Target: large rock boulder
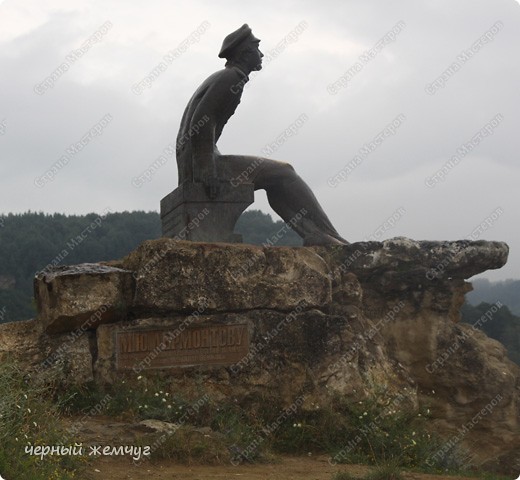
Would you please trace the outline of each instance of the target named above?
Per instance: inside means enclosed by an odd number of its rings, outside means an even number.
[[[61,357],[70,358],[83,379],[93,378],[103,383],[138,375],[168,375],[181,386],[196,380],[218,395],[230,396],[249,405],[257,398],[275,397],[282,402],[305,392],[306,402],[326,404],[334,393],[360,402],[382,386],[389,392],[406,392],[407,404],[430,408],[433,418],[432,426],[445,436],[448,442],[468,448],[475,464],[510,472],[520,450],[520,368],[509,360],[503,347],[472,326],[457,323],[465,293],[472,288],[465,280],[488,269],[500,268],[507,260],[508,246],[500,242],[471,241],[435,242],[398,238],[380,242],[362,242],[336,247],[266,247],[212,243],[181,242],[170,239],[149,240],[121,261],[52,269],[36,278],[35,287],[40,315],[38,321],[17,327],[3,326],[0,330],[12,353],[18,341],[35,362],[52,355],[52,346],[78,337],[77,347]],[[84,353],[85,365],[80,367],[79,356]]]

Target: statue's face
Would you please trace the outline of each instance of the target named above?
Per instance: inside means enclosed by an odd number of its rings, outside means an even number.
[[[263,55],[259,48],[259,42],[255,41],[250,44],[247,49],[244,53],[243,58],[247,67],[252,71],[257,71],[261,70],[262,66],[262,59]]]

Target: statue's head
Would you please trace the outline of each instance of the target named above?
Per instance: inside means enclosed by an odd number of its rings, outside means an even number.
[[[262,59],[263,55],[259,49],[260,40],[253,35],[250,27],[246,23],[242,27],[228,35],[224,40],[219,55],[220,58],[225,58],[229,61],[245,67],[249,71],[256,71],[262,69]]]

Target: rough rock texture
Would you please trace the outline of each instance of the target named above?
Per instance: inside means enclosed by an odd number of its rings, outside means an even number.
[[[207,311],[232,311],[265,308],[286,311],[294,308],[303,301],[310,307],[327,305],[331,300],[331,282],[328,276],[328,265],[312,249],[278,249],[229,244],[177,242],[171,238],[145,242],[122,262],[121,267],[136,272],[136,287],[134,299],[134,308],[144,312],[160,312],[191,311],[200,307],[200,298],[205,300]]]
[[[195,374],[204,378],[204,384],[218,393],[229,395],[245,400],[257,398],[262,395],[276,396],[288,405],[298,392],[306,392],[307,403],[322,403],[323,398],[334,391],[356,400],[370,396],[382,381],[389,387],[389,393],[398,394],[404,387],[412,387],[404,370],[385,356],[378,346],[364,339],[358,325],[351,325],[349,319],[342,316],[327,315],[316,309],[286,314],[273,311],[256,310],[240,313],[139,319],[121,325],[113,324],[102,325],[97,330],[98,357],[94,367],[97,380],[110,383],[123,373],[116,370],[116,332],[167,327],[170,332],[178,332],[183,324],[192,327],[209,324],[226,325],[246,324],[249,330],[250,344],[249,354],[240,361],[228,367],[196,367],[170,370],[166,373],[182,382],[186,375]],[[136,362],[134,370],[128,373],[135,377],[143,372],[141,362]],[[355,342],[361,345],[354,353],[349,349]],[[416,400],[411,388],[409,403],[414,404]]]
[[[93,380],[93,361],[90,342],[92,336],[90,332],[79,335],[67,334],[48,335],[42,331],[41,323],[37,320],[32,320],[0,324],[0,362],[9,358],[16,360],[29,374],[38,375],[44,371],[48,379],[50,374],[63,384],[83,384]]]
[[[82,264],[74,266],[60,266],[48,271],[39,273],[35,278],[34,287],[40,322],[45,330],[52,333],[61,332],[69,332],[78,328],[89,329],[95,328],[99,324],[125,319],[127,305],[131,304],[133,293],[133,281],[132,272],[98,264]]]
[[[199,382],[217,395],[230,396],[251,405],[256,399],[273,396],[287,403],[304,391],[307,399],[302,408],[313,408],[314,403],[325,404],[334,392],[357,402],[383,388],[392,395],[403,394],[405,405],[420,405],[431,409],[434,427],[450,441],[459,430],[465,432],[454,442],[472,452],[474,464],[508,472],[520,458],[520,367],[508,360],[504,347],[470,326],[457,323],[464,295],[472,286],[464,280],[478,273],[505,265],[509,248],[502,242],[418,242],[401,237],[381,242],[361,242],[345,246],[299,248],[177,242],[172,239],[149,240],[124,259],[105,266],[95,265],[58,269],[36,279],[35,284],[40,312],[40,328],[48,333],[20,330],[9,333],[13,339],[24,337],[25,349],[39,359],[38,345],[45,337],[59,343],[63,338],[48,332],[69,330],[84,342],[78,352],[90,345],[87,364],[92,361],[95,381],[110,382],[119,377],[137,376],[136,370],[116,370],[116,334],[163,327],[172,332],[201,325],[247,325],[250,343],[249,354],[236,364],[216,367],[188,367],[160,370],[137,370],[144,375],[168,375],[181,387]],[[88,321],[96,312],[105,310],[104,316]],[[93,373],[85,366],[82,379]],[[9,325],[0,329],[0,341],[4,335]]]
[[[520,441],[520,368],[508,359],[506,349],[498,342],[488,337],[481,331],[468,324],[455,324],[447,322],[442,316],[431,313],[412,316],[404,312],[397,321],[386,324],[381,333],[385,340],[388,354],[400,362],[419,386],[418,397],[422,404],[431,405],[435,428],[447,437],[455,438],[460,431],[469,430],[460,444],[470,450],[477,464],[485,459],[488,468],[502,469],[517,462],[511,462],[512,455],[518,456]],[[516,449],[516,455],[510,450],[514,444]]]

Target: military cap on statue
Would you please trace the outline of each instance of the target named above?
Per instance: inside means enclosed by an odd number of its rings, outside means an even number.
[[[254,36],[250,27],[246,24],[245,24],[235,31],[230,34],[226,36],[223,42],[220,53],[218,55],[219,58],[228,58],[237,47],[245,41],[258,42],[261,41]]]

